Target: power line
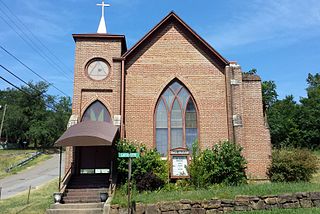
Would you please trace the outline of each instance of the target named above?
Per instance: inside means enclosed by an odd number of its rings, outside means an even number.
[[[1,0],[0,1],[7,9],[18,21],[33,37],[36,40],[51,54],[54,58],[58,61],[68,70],[70,70],[66,64],[61,61],[59,57],[58,57],[51,51],[50,50],[34,33],[23,23],[19,17],[14,14],[16,13],[13,13],[11,9]],[[72,71],[71,72],[72,74]]]
[[[22,89],[6,79],[4,77],[0,76],[0,80],[1,79],[13,87],[27,95],[31,97],[33,96],[28,92]],[[52,110],[57,111],[54,107],[47,105],[49,104],[44,103],[44,104],[46,107],[51,109]]]
[[[22,82],[30,87],[32,87],[28,84],[30,83],[28,83],[16,75],[12,72],[2,65],[0,63],[0,67],[1,67],[16,78]]]
[[[26,94],[30,96],[30,94],[20,88],[12,83],[1,76],[0,77],[1,79],[6,82],[13,87]]]
[[[42,51],[24,31],[14,22],[8,14],[4,12],[4,11],[0,6],[0,11],[6,16],[8,20],[10,20],[13,24],[21,33],[21,34],[5,19],[1,16],[0,17],[19,37],[25,42],[36,52],[48,63],[52,66],[56,68],[55,69],[60,71],[66,78],[72,80],[64,70],[56,63],[49,57],[48,57],[46,53]],[[23,35],[23,36],[21,35],[22,33]]]
[[[40,91],[39,89],[35,88],[32,84],[28,83],[18,76],[2,65],[0,63],[0,67],[1,67],[6,71],[16,78],[22,82],[26,85],[33,89],[34,90],[38,92],[39,92],[39,96],[44,95],[46,98],[50,98],[49,95],[45,94],[45,93]],[[58,104],[54,101],[53,99],[54,104]]]
[[[40,91],[39,89],[35,88],[32,84],[28,83],[18,76],[2,65],[0,63],[0,67],[2,68],[16,78],[22,82],[26,85],[28,86],[34,90],[38,92],[39,92],[39,96],[42,95],[46,97],[46,98],[50,98],[49,95],[45,94],[45,93]],[[58,104],[54,101],[56,100],[53,100],[54,104]]]
[[[0,48],[4,51],[9,55],[19,62],[22,65],[32,72],[34,74],[44,81],[45,82],[56,89],[57,90],[66,96],[68,96],[68,95],[55,86],[53,85],[55,84],[51,83],[48,81],[43,77],[39,74],[24,63],[14,55],[7,50],[2,46],[0,44]]]

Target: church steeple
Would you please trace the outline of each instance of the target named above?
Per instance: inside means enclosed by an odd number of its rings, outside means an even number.
[[[102,13],[99,25],[97,32],[97,33],[106,34],[107,32],[107,31],[104,15],[104,7],[108,7],[112,6],[109,4],[105,4],[104,1],[105,0],[102,0],[102,3],[101,4],[97,4],[97,6],[101,6],[102,8]]]

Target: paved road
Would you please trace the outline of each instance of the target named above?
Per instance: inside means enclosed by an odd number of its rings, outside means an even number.
[[[1,198],[2,199],[8,198],[13,196],[24,191],[28,190],[30,184],[33,189],[55,178],[58,178],[59,172],[59,154],[54,154],[53,157],[29,169],[14,175],[5,178],[0,180],[0,186],[2,187]],[[64,165],[63,163],[62,170],[62,175],[63,173]]]

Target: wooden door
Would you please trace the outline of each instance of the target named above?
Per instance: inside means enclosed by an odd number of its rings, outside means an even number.
[[[77,160],[79,161],[77,165],[78,166],[78,170],[77,170],[79,174],[93,174],[110,173],[110,169],[111,163],[113,156],[112,147],[108,146],[90,146],[88,147],[78,147],[78,156]]]

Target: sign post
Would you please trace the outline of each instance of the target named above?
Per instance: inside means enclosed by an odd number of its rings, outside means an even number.
[[[130,210],[131,194],[131,181],[132,165],[132,158],[139,158],[140,156],[140,154],[138,153],[118,153],[118,157],[121,158],[129,158],[128,161],[128,214],[130,214]]]

